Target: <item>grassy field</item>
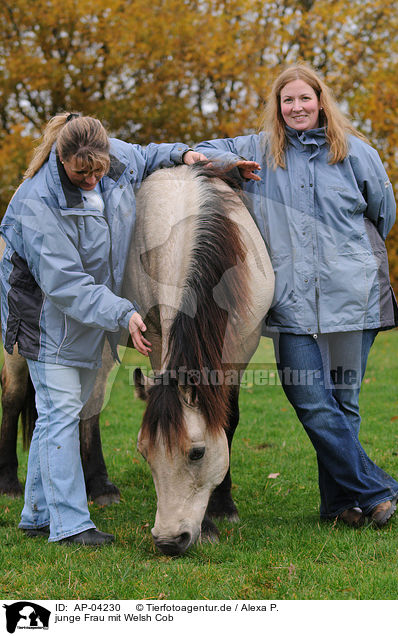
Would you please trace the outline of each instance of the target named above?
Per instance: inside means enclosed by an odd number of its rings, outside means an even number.
[[[380,531],[369,526],[355,531],[343,525],[319,522],[316,460],[313,449],[277,383],[269,341],[263,339],[255,357],[255,369],[266,368],[265,374],[249,373],[241,392],[241,421],[234,440],[232,463],[233,492],[240,514],[240,523],[220,522],[220,543],[197,545],[181,558],[168,558],[155,551],[150,534],[156,508],[154,488],[149,468],[134,448],[144,406],[134,398],[131,382],[132,368],[147,361],[134,352],[128,351],[117,374],[108,403],[101,416],[103,445],[110,477],[122,491],[121,504],[105,508],[90,504],[92,518],[101,530],[116,533],[116,544],[99,549],[50,544],[42,539],[28,539],[17,528],[23,501],[0,496],[0,599],[7,599],[325,599],[397,599],[398,517]],[[397,392],[398,370],[398,331],[380,334],[371,353],[361,398],[363,420],[361,440],[369,455],[388,472],[398,475],[398,409]],[[19,448],[20,480],[25,479],[27,455]]]

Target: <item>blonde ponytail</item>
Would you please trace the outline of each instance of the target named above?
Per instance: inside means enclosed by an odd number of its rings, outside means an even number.
[[[58,136],[60,131],[65,125],[70,114],[68,113],[63,113],[53,117],[48,123],[44,131],[40,145],[34,150],[33,156],[27,169],[24,175],[24,179],[33,177],[40,169],[47,160],[51,151],[51,149]]]
[[[75,156],[90,169],[99,167],[106,173],[109,169],[110,162],[109,153],[109,139],[106,131],[99,120],[91,117],[77,115],[72,113],[63,113],[53,117],[48,123],[44,131],[41,143],[35,150],[31,161],[24,175],[24,179],[33,177],[47,161],[54,143],[56,144],[58,154],[66,161]]]

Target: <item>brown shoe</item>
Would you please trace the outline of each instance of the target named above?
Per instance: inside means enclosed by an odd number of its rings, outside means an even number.
[[[352,507],[354,508],[347,509],[338,515],[338,519],[344,522],[348,526],[357,528],[363,526],[365,522],[365,516],[360,508],[356,507]]]
[[[374,523],[378,527],[383,527],[393,515],[396,509],[397,499],[394,499],[389,501],[383,502],[374,507],[369,514],[370,521]]]

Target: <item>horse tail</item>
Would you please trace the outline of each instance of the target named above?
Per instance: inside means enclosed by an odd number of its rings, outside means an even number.
[[[35,390],[29,374],[28,373],[27,380],[25,398],[21,412],[22,432],[23,446],[24,450],[28,450],[32,437],[37,417],[37,413],[35,403]]]

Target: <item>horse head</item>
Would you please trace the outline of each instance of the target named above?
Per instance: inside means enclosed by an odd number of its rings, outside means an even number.
[[[150,466],[157,495],[157,511],[152,534],[156,546],[162,553],[174,556],[183,554],[188,548],[200,538],[201,526],[211,494],[215,487],[222,482],[229,466],[229,455],[227,439],[223,426],[215,430],[209,427],[206,417],[202,412],[196,400],[192,398],[192,391],[180,387],[164,374],[155,379],[146,378],[137,368],[134,375],[137,394],[148,403],[137,443],[138,449]]]

